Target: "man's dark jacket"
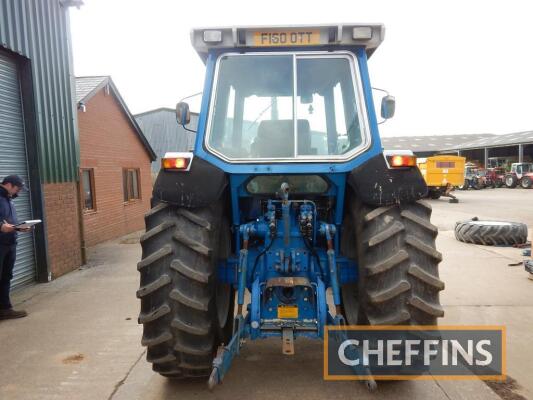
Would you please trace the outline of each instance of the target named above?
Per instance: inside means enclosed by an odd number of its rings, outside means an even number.
[[[5,188],[0,186],[0,223],[3,223],[5,221],[10,224],[18,224],[17,216],[14,204],[7,191]],[[0,245],[12,245],[16,244],[17,238],[17,232],[6,233],[0,232]]]

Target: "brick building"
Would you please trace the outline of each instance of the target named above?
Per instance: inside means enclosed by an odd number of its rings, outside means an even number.
[[[78,117],[80,156],[80,194],[83,213],[83,237],[86,247],[144,228],[144,213],[149,209],[152,186],[150,170],[150,163],[157,158],[125,104],[111,78],[103,75],[103,77],[76,77],[76,98],[78,106]]]
[[[149,174],[150,162],[155,156],[110,79],[102,76],[86,95],[85,113],[77,111],[75,78],[72,71],[72,57],[68,7],[84,5],[82,0],[1,0],[0,8],[0,179],[9,174],[19,174],[26,182],[30,192],[23,192],[15,201],[19,220],[38,219],[44,221],[31,233],[20,234],[12,288],[16,289],[34,281],[46,282],[79,267],[84,261],[84,247],[142,227],[142,213],[147,209],[151,190]],[[85,212],[88,204],[85,191],[83,177],[93,185],[92,199],[95,209]],[[82,125],[88,134],[78,132],[78,114]]]

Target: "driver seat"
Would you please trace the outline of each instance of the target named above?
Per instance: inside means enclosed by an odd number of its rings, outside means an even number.
[[[293,120],[262,120],[258,126],[257,135],[252,145],[252,153],[255,157],[264,158],[294,158],[294,153]],[[298,128],[298,155],[311,155],[311,138],[309,121],[304,119],[297,120]]]

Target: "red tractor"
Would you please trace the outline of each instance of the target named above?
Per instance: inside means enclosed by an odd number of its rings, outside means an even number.
[[[500,187],[504,186],[505,182],[505,177],[506,173],[505,168],[501,167],[492,167],[494,168],[489,168],[486,170],[486,174],[492,185],[494,187],[500,188]]]
[[[519,185],[523,187],[528,189],[533,186],[533,163],[513,163],[511,167],[511,171],[505,175],[505,183],[508,188],[513,188]]]

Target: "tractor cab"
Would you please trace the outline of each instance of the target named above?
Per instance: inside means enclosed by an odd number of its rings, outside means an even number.
[[[330,163],[339,164],[349,162],[347,166],[335,166],[334,170],[352,170],[358,163],[353,159],[370,148],[372,153],[381,152],[366,62],[384,38],[384,28],[382,24],[355,25],[284,27],[247,27],[193,30],[191,36],[193,45],[206,65],[207,75],[194,155],[201,157],[229,172],[257,172],[256,164],[277,164],[275,169],[295,173],[295,168],[286,164]],[[394,98],[386,95],[382,102],[382,116],[389,119],[394,113]],[[180,115],[186,112],[186,105],[181,102],[178,107]],[[259,168],[261,172],[272,173],[273,169]],[[308,166],[307,170],[328,169]]]
[[[245,339],[278,338],[284,354],[293,355],[297,338],[324,339],[330,326],[341,327],[347,324],[389,325],[393,324],[434,325],[443,314],[437,294],[445,285],[438,278],[437,266],[442,256],[435,249],[436,228],[429,221],[431,207],[420,201],[428,193],[412,151],[382,151],[366,60],[385,38],[382,24],[344,24],[307,26],[204,28],[191,31],[192,44],[206,65],[206,77],[193,152],[165,154],[153,191],[152,210],[146,215],[146,232],[141,241],[143,256],[138,266],[141,276],[141,312],[139,320],[144,326],[143,344],[148,347],[147,358],[157,372],[170,377],[208,377],[211,388],[222,381]],[[381,119],[394,115],[394,97],[386,95],[381,102]],[[177,123],[187,126],[190,107],[181,101],[177,106]],[[376,387],[368,367],[358,366],[352,371],[366,379],[370,388]]]
[[[511,173],[516,174],[519,179],[523,176],[521,175],[533,173],[533,163],[513,163],[511,167]]]
[[[507,187],[512,188],[516,187],[518,185],[524,188],[528,189],[533,187],[533,163],[512,163],[510,172],[505,176],[505,183]]]

